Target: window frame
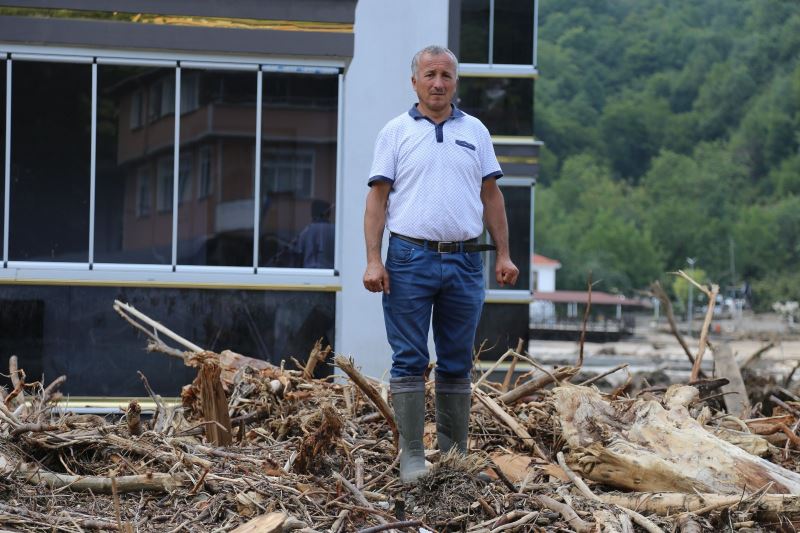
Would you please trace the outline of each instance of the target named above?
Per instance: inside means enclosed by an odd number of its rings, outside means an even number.
[[[533,269],[529,267],[529,272],[528,289],[519,289],[515,288],[503,289],[492,289],[488,288],[490,285],[489,280],[494,274],[490,269],[491,261],[485,261],[484,268],[485,296],[486,303],[529,303],[532,297]],[[530,246],[531,254],[534,249],[534,222],[533,215],[534,211],[535,189],[536,180],[532,177],[516,176],[511,175],[502,177],[497,180],[498,187],[530,187],[531,219],[529,231]],[[486,229],[484,231],[484,238],[487,243],[492,243],[491,237]]]
[[[458,75],[516,77],[538,77],[538,14],[539,0],[533,0],[533,11],[532,52],[530,64],[503,64],[494,62],[495,6],[495,0],[489,0],[489,18],[488,22],[489,30],[488,40],[487,63],[460,63]]]
[[[343,71],[345,64],[342,60],[258,57],[246,56],[90,49],[36,45],[0,45],[0,54],[6,54],[5,76],[7,81],[6,118],[5,210],[4,217],[8,218],[10,201],[10,145],[13,134],[11,128],[13,63],[17,61],[30,61],[92,64],[92,124],[91,187],[89,245],[89,256],[85,262],[8,261],[9,224],[7,220],[3,232],[3,264],[0,270],[0,283],[114,285],[253,289],[258,290],[284,289],[289,290],[335,291],[342,289],[339,276],[341,227],[337,225],[335,263],[332,269],[258,267],[258,237],[254,234],[253,265],[244,267],[177,265],[175,249],[177,245],[177,210],[174,205],[179,198],[179,143],[181,103],[181,68],[195,68],[249,70],[257,73],[257,92],[258,96],[256,124],[255,199],[260,196],[261,164],[261,137],[263,72],[287,72],[330,75],[338,77],[337,138],[335,173],[335,192],[337,216],[341,206],[342,170]],[[172,230],[173,256],[169,264],[113,263],[95,263],[93,259],[95,195],[97,88],[97,65],[159,66],[176,69],[172,81],[174,105],[152,121],[172,113],[176,117],[173,162]],[[149,120],[149,103],[143,103],[142,124]],[[258,210],[254,210],[254,232],[259,227]],[[159,213],[157,198],[155,206],[151,205],[150,216]],[[162,102],[165,89],[161,87]],[[214,179],[211,175],[210,182],[213,188]],[[149,86],[145,91],[149,99]],[[156,174],[155,187],[159,186]]]

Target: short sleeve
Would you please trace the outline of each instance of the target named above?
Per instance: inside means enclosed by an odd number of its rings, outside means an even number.
[[[394,130],[389,123],[379,133],[375,142],[373,160],[369,176],[368,185],[371,186],[378,181],[385,181],[393,184],[395,177],[396,161],[395,150],[395,137]]]
[[[479,153],[481,168],[482,181],[492,178],[497,179],[502,177],[503,173],[501,169],[495,153],[491,137],[486,127],[481,124],[481,141]]]

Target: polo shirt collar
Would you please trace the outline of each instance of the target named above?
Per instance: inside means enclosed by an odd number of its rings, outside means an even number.
[[[416,120],[419,119],[430,119],[424,115],[418,110],[417,105],[419,104],[415,104],[409,109],[408,114]],[[453,104],[451,104],[451,114],[446,120],[463,117],[465,114]]]

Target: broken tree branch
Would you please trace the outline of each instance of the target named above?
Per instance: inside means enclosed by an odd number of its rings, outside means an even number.
[[[716,297],[719,291],[719,286],[716,284],[712,284],[710,289],[702,285],[697,282],[682,270],[678,270],[676,274],[684,279],[696,287],[707,296],[708,300],[707,309],[701,332],[698,350],[693,366],[690,378],[692,382],[697,380],[700,372],[700,367],[705,350],[708,344],[708,333],[713,315],[713,311],[716,303]]]
[[[399,433],[394,418],[393,411],[379,393],[355,367],[353,361],[340,355],[335,357],[334,364],[343,371],[360,390],[364,393],[383,416],[392,431],[395,449],[399,451]]]
[[[153,328],[154,331],[161,333],[194,352],[200,352],[205,351],[201,347],[189,341],[136,309],[133,306],[115,299],[113,306],[114,310],[118,312],[123,318],[133,316],[142,322]]]
[[[662,287],[659,281],[654,281],[650,286],[652,294],[661,302],[664,307],[670,328],[673,335],[674,335],[684,351],[691,364],[694,365],[695,359],[678,328],[675,320],[671,302],[668,296]]]

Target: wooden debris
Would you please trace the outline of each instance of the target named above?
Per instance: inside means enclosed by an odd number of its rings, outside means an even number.
[[[325,380],[313,379],[314,367],[327,356],[329,348],[316,344],[307,363],[290,370],[232,352],[210,353],[128,306],[116,306],[136,328],[147,332],[155,349],[198,369],[198,381],[185,387],[182,406],[168,405],[142,380],[156,407],[151,419],[141,415],[138,404],[130,403],[123,416],[73,415],[54,408],[63,376],[46,387],[24,383],[24,370],[12,365],[20,391],[10,399],[3,393],[0,408],[0,529],[29,532],[90,530],[287,532],[420,530],[494,533],[517,531],[590,531],[632,533],[638,531],[775,530],[778,524],[800,523],[800,479],[795,445],[800,444],[797,391],[772,385],[774,416],[717,412],[720,390],[730,379],[706,379],[664,389],[653,387],[640,397],[627,397],[625,386],[602,393],[598,379],[585,380],[585,387],[568,384],[580,365],[549,368],[538,364],[519,347],[503,355],[537,367],[535,378],[516,386],[507,371],[500,384],[484,373],[475,387],[467,457],[427,450],[432,470],[415,486],[397,483],[396,429],[385,385],[361,374],[347,358],[335,358],[345,375]],[[427,447],[434,448],[435,412],[426,412]],[[427,405],[433,405],[433,387],[427,387]],[[782,455],[770,443],[789,444]],[[612,492],[616,488],[638,492]]]
[[[554,389],[555,406],[559,415],[563,434],[570,448],[571,461],[588,478],[611,486],[640,491],[699,491],[723,494],[740,494],[744,491],[752,491],[771,483],[771,492],[800,494],[800,475],[750,454],[712,435],[687,413],[686,405],[696,397],[697,390],[687,386],[674,388],[665,396],[666,408],[656,401],[625,401],[612,405],[591,389],[574,386],[565,386]]]
[[[208,441],[217,446],[229,446],[232,442],[232,432],[230,419],[228,411],[228,404],[220,377],[220,367],[214,354],[209,356],[202,352],[195,357],[200,367],[196,381],[201,402],[201,409],[206,427],[205,433]]]
[[[715,373],[718,377],[723,377],[728,379],[729,383],[721,388],[725,394],[724,399],[727,411],[735,416],[742,418],[747,418],[751,408],[746,389],[740,368],[730,347],[723,343],[716,346],[713,351],[714,355]]]

